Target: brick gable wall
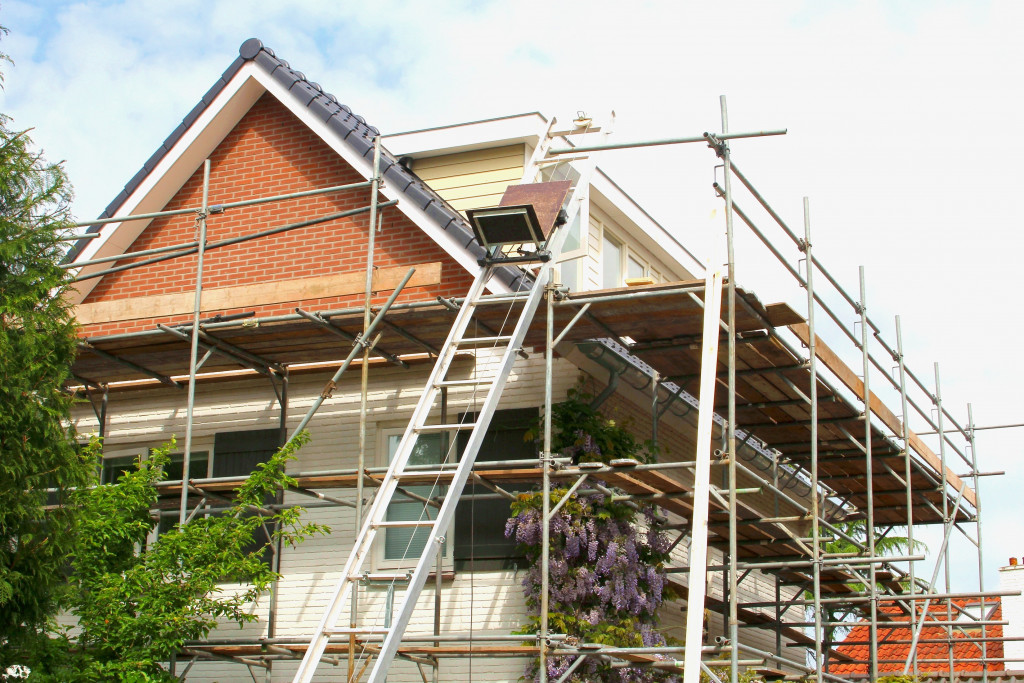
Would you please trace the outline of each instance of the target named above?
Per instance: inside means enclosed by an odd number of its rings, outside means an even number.
[[[210,204],[218,204],[364,181],[362,177],[271,95],[264,95],[211,154]],[[205,256],[203,288],[235,286],[289,279],[366,271],[368,214],[364,214],[214,250]],[[408,288],[399,301],[434,299],[436,295],[461,296],[468,290],[472,277],[446,255],[438,245],[395,208],[384,209],[382,229],[377,235],[374,265],[383,268],[441,261],[442,265],[441,286]],[[368,205],[369,191],[362,189],[335,195],[312,197],[237,209],[208,218],[208,241],[216,241]],[[105,276],[82,303],[91,303],[151,295],[194,291],[196,256],[192,255]],[[131,252],[195,240],[197,234],[194,218],[186,215],[154,220],[130,247]],[[190,321],[188,314],[164,318],[110,322],[84,326],[81,334],[92,337],[154,328],[156,322],[173,323]],[[256,316],[290,313],[296,305],[315,310],[362,305],[361,296],[343,296],[255,307]],[[166,211],[201,205],[202,172],[200,168],[165,206]],[[382,302],[390,292],[384,291],[375,301]],[[219,311],[228,314],[254,308]]]

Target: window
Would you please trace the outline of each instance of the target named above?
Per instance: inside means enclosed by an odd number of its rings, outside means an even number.
[[[508,560],[522,557],[516,551],[514,539],[505,538],[505,525],[510,513],[509,502],[506,498],[461,500],[456,510],[454,534],[454,557],[455,561],[478,560]],[[537,408],[496,411],[476,458],[477,462],[529,459],[538,458],[534,442],[525,439],[526,433],[536,422],[539,412]],[[487,495],[492,493],[488,488],[467,483],[465,495]],[[532,490],[532,485],[508,486],[502,485],[504,489],[513,493]],[[469,437],[469,432],[463,431],[458,434],[458,447],[461,454]],[[459,418],[473,419],[473,414]]]
[[[627,258],[626,279],[643,278],[646,274],[646,265],[634,255],[631,252]]]
[[[214,438],[212,460],[209,449],[191,451],[188,479],[200,479],[210,477],[244,477],[251,473],[259,463],[267,462],[279,447],[281,432],[278,428],[217,433]],[[160,497],[158,504],[161,509],[157,535],[173,528],[180,519],[180,493]],[[182,480],[184,453],[178,452],[170,454],[170,461],[164,470],[164,481]],[[269,537],[263,528],[256,531],[252,545],[246,550],[254,550],[267,544]],[[272,557],[272,550],[267,545],[263,554],[263,561],[269,563]],[[266,503],[276,502],[272,496]],[[198,501],[190,500],[193,505]]]
[[[602,240],[602,289],[614,288],[622,286],[623,282],[622,256],[623,248],[621,244],[615,240],[605,230]]]
[[[398,527],[385,529],[382,560],[387,563],[413,562],[422,555],[429,533],[429,527]],[[388,506],[386,521],[407,521],[436,519],[437,508],[413,497],[403,495],[401,491],[397,491],[393,502]],[[440,433],[418,435],[408,465],[435,465],[442,462],[449,435]],[[418,497],[429,499],[444,495],[448,487],[440,485],[425,484],[401,487],[406,491]],[[405,430],[383,430],[384,445],[389,463],[394,459]],[[449,546],[446,542],[445,553]]]
[[[134,469],[139,459],[139,455],[119,455],[102,457],[99,484],[114,484],[123,476],[125,472]]]

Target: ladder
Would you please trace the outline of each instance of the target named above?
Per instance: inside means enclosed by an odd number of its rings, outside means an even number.
[[[595,165],[590,158],[586,164],[576,166],[580,174],[564,205],[568,220],[549,235],[544,256],[538,255],[539,270],[529,291],[487,295],[486,288],[497,268],[503,267],[500,257],[485,259],[459,311],[390,464],[371,503],[347,561],[292,682],[309,683],[331,639],[371,635],[384,636],[368,679],[372,683],[383,683],[430,571],[430,566],[454,518],[456,508],[525,337],[544,294],[546,284],[574,218],[589,196],[587,190]],[[388,528],[399,526],[426,530],[426,542],[413,570],[372,576],[408,583],[396,615],[384,626],[357,627],[341,626],[337,623],[366,575],[363,567]],[[456,469],[443,471],[452,477],[434,518],[409,521],[388,521],[387,514],[391,502],[403,499],[402,482],[414,475],[421,481],[425,473],[419,469],[407,470],[420,434],[468,430],[469,435]],[[468,380],[448,379],[448,372],[459,350],[489,347],[501,351],[500,362],[487,364],[486,375],[470,382],[486,388],[486,395],[471,422],[444,425],[432,424],[430,419],[443,388],[465,386]],[[511,334],[499,329],[486,337],[470,334],[477,311],[486,306],[510,305],[523,304]],[[552,139],[594,131],[590,128],[555,132],[556,119],[552,120],[524,170],[523,183],[532,183],[543,168],[559,161],[548,153]],[[602,139],[607,138],[611,130],[601,130]],[[521,255],[514,262],[523,263]]]

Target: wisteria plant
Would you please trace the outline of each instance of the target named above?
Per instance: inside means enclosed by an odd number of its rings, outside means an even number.
[[[655,509],[617,502],[601,494],[572,495],[551,521],[549,555],[549,628],[583,642],[618,647],[653,647],[666,645],[666,638],[656,630],[658,609],[667,596],[664,567],[669,551],[669,541],[655,524]],[[578,460],[602,461],[611,457],[646,457],[643,447],[626,428],[597,416],[578,395],[571,395],[569,401],[558,405],[552,414],[558,429],[561,452]],[[531,619],[519,632],[526,634],[539,631],[542,545],[542,493],[521,494],[511,507],[512,516],[506,524],[506,535],[516,540],[531,566],[523,582]],[[618,683],[679,680],[672,671],[635,667],[613,669],[606,661],[592,656],[575,669],[570,681],[614,681]],[[558,681],[577,656],[560,656],[547,659],[547,679]],[[539,680],[539,661],[535,660],[527,666],[526,679]],[[552,509],[568,492],[566,488],[551,490],[550,501]]]

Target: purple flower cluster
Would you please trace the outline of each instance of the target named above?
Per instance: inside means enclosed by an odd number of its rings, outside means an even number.
[[[665,644],[665,638],[655,630],[657,610],[664,598],[665,576],[663,568],[669,545],[667,538],[655,528],[652,510],[643,510],[641,523],[635,510],[613,502],[600,495],[581,495],[568,501],[551,522],[549,556],[549,621],[553,631],[575,636],[582,642],[594,642],[623,647],[651,647]],[[523,583],[527,604],[531,608],[535,626],[539,621],[539,597],[541,585],[541,494],[522,496],[514,506],[515,515],[507,521],[506,535],[519,543],[531,564]],[[612,669],[599,659],[590,658],[574,671],[572,681],[614,681],[624,683],[677,680],[671,672],[640,668]],[[558,657],[548,659],[548,678],[556,681],[573,662],[576,657]],[[527,678],[539,679],[538,667],[536,661],[527,669]],[[552,492],[552,505],[556,504],[565,491]]]

